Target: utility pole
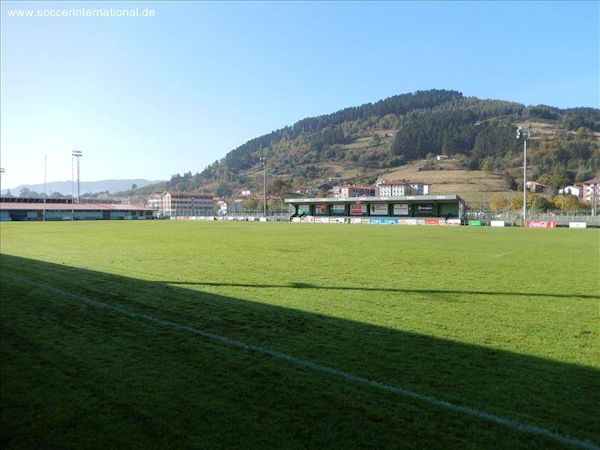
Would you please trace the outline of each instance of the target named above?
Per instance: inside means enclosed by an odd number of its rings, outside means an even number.
[[[530,127],[526,128],[518,127],[517,132],[517,139],[524,138],[523,168],[523,225],[525,228],[527,217],[527,202],[526,204],[527,197],[526,193],[527,189],[526,185],[527,181],[527,139],[531,137],[532,133]]]
[[[80,201],[80,159],[82,156],[82,152],[77,150],[74,150],[71,155],[77,158],[77,198],[78,204]]]
[[[46,182],[47,176],[46,178],[47,172],[47,155],[45,155],[44,160],[44,190],[43,205],[44,203],[43,210],[43,221],[47,220],[46,219],[46,199],[47,193]]]
[[[267,159],[261,156],[260,161],[260,162],[263,166],[263,195],[264,207],[263,216],[266,220],[267,214],[266,191],[266,175],[267,163]]]

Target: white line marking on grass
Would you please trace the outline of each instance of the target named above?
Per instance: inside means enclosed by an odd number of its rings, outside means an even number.
[[[73,293],[49,284],[35,281],[11,273],[9,277],[28,284],[71,299],[80,303],[112,311],[132,318],[141,319],[180,331],[186,331],[226,345],[270,356],[309,369],[334,376],[351,382],[370,386],[414,400],[422,402],[454,412],[460,413],[510,428],[516,431],[541,436],[558,442],[592,450],[600,450],[600,446],[589,440],[584,440],[571,436],[555,432],[539,426],[520,422],[480,410],[456,404],[434,397],[422,394],[406,389],[390,385],[371,379],[274,350],[246,343],[209,332],[190,326],[166,320],[150,315],[133,311],[123,307],[94,300],[86,296]]]

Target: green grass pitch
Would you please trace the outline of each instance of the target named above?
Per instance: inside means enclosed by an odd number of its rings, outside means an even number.
[[[0,442],[3,448],[366,448],[569,448],[565,442],[499,424],[315,369],[194,334],[191,328],[249,344],[457,405],[474,409],[567,436],[592,448],[600,443],[599,230],[553,230],[256,223],[154,222],[9,223],[1,225],[1,287]]]

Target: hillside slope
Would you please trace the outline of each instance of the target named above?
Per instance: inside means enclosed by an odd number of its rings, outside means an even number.
[[[280,180],[278,186],[286,189],[318,186],[327,182],[369,182],[380,176],[387,178],[392,174],[405,178],[411,173],[411,162],[420,161],[423,166],[437,154],[449,155],[453,161],[451,170],[479,171],[499,189],[517,189],[522,162],[522,143],[515,138],[516,126],[532,126],[533,134],[529,147],[530,179],[540,180],[554,188],[573,182],[592,178],[600,168],[600,110],[591,108],[576,108],[563,110],[549,106],[527,106],[512,102],[465,97],[458,91],[429,90],[395,96],[380,101],[342,110],[331,114],[305,119],[247,142],[195,175],[190,172],[174,176],[167,184],[167,188],[183,190],[208,190],[220,195],[227,195],[241,187],[262,190],[262,169],[259,158],[267,158],[270,183]],[[433,170],[421,170],[418,179],[430,183],[438,176],[430,172],[451,169],[440,165]],[[464,173],[460,177],[478,178]],[[453,192],[461,193],[458,185]]]

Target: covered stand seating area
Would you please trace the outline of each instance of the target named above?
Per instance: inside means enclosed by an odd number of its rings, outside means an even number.
[[[307,219],[302,221],[321,221],[320,218],[343,219],[348,220],[335,220],[340,221],[359,223],[381,223],[434,224],[432,220],[427,223],[427,219],[432,219],[446,223],[461,224],[465,215],[465,202],[457,195],[423,195],[421,196],[369,197],[300,198],[285,199],[285,203],[290,205],[291,219]]]

